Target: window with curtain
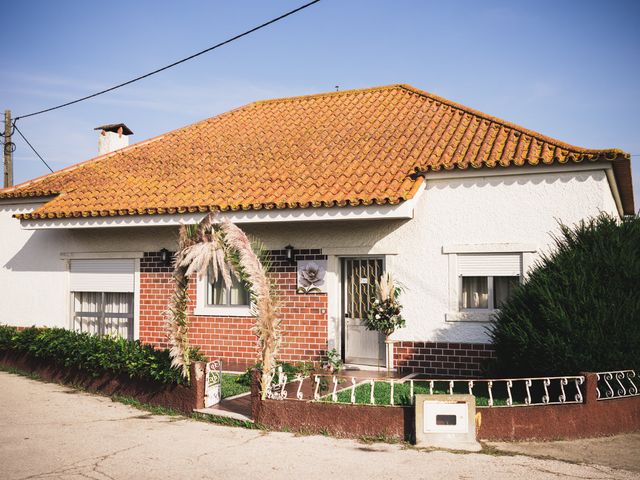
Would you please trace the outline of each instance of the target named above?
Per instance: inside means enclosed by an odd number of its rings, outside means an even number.
[[[71,314],[71,325],[74,330],[93,334],[114,336],[130,339],[134,339],[134,294],[135,260],[126,258],[116,259],[72,259],[69,264],[70,276]]]
[[[246,286],[233,275],[231,275],[232,281],[230,286],[226,286],[222,277],[220,276],[215,280],[209,270],[208,276],[207,289],[207,306],[225,306],[229,307],[240,306],[249,306],[250,302],[250,298],[249,291]]]
[[[100,335],[109,335],[133,340],[133,293],[129,292],[72,292],[73,314],[73,324],[75,331]]]
[[[491,310],[500,308],[501,304],[508,299],[514,289],[520,282],[520,276],[505,276],[465,277],[461,277],[460,302],[460,306],[461,310],[465,310],[486,309]]]
[[[489,311],[500,308],[501,304],[505,302],[520,282],[521,274],[521,254],[497,253],[495,254],[459,254],[458,259],[458,274],[460,279],[459,288],[459,307],[461,311],[485,310]]]

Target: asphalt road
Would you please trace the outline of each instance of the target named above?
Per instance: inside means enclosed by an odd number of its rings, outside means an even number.
[[[0,478],[5,479],[200,479],[350,479],[456,479],[488,478],[492,480],[522,478],[530,479],[553,478],[627,479],[638,478],[638,473],[599,465],[586,465],[519,455],[457,454],[443,451],[424,451],[400,445],[371,444],[320,436],[299,436],[228,427],[176,417],[156,416],[112,401],[108,398],[87,394],[58,385],[43,383],[0,371]]]

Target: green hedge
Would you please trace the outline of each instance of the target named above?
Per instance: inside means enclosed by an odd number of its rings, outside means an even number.
[[[576,374],[582,371],[601,371],[625,369],[640,369],[640,234],[640,216],[632,216],[621,220],[602,214],[597,217],[581,222],[573,227],[561,226],[561,234],[555,238],[555,249],[542,257],[530,274],[527,282],[518,288],[502,307],[490,329],[490,334],[497,356],[493,374],[503,376],[539,376]]]
[[[139,342],[119,338],[103,337],[57,328],[29,328],[19,331],[14,327],[0,325],[0,350],[24,352],[35,358],[52,362],[61,367],[77,369],[96,377],[106,373],[113,374],[120,374],[136,379],[160,382],[166,384],[182,384],[186,383],[177,369],[172,368],[168,350],[158,350],[149,345],[144,345]],[[199,352],[194,351],[191,358],[195,360],[205,360]]]

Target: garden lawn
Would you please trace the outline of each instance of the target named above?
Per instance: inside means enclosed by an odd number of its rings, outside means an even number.
[[[250,391],[250,387],[238,382],[240,375],[236,374],[224,373],[222,375],[222,383],[221,387],[222,393],[222,399],[227,398],[235,396],[240,394],[245,393]]]
[[[410,390],[410,383],[394,383],[394,405],[398,406],[405,405],[411,405]],[[376,381],[374,388],[375,405],[390,405],[390,385],[388,381]],[[370,404],[371,385],[367,382],[355,387],[355,404]],[[473,390],[477,406],[488,406],[489,399],[486,384],[480,383],[474,386]],[[506,405],[507,393],[498,385],[494,385],[493,392],[494,407]],[[345,383],[338,385],[338,389],[343,388],[337,394],[337,403],[351,403],[351,388]],[[428,382],[414,381],[414,394],[430,394]],[[439,382],[435,381],[433,394],[449,394],[449,382]],[[459,394],[469,394],[466,382],[456,382],[452,393]],[[525,403],[519,399],[519,395],[514,395],[513,405]],[[326,395],[326,389],[321,401],[331,402],[331,395]]]

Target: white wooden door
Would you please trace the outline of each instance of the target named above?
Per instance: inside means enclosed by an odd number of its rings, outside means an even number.
[[[385,351],[384,336],[378,332],[367,330],[363,321],[375,297],[375,284],[383,272],[383,260],[379,258],[347,258],[343,259],[343,300],[344,322],[343,327],[345,351],[345,362],[353,364],[379,366],[385,366]]]

